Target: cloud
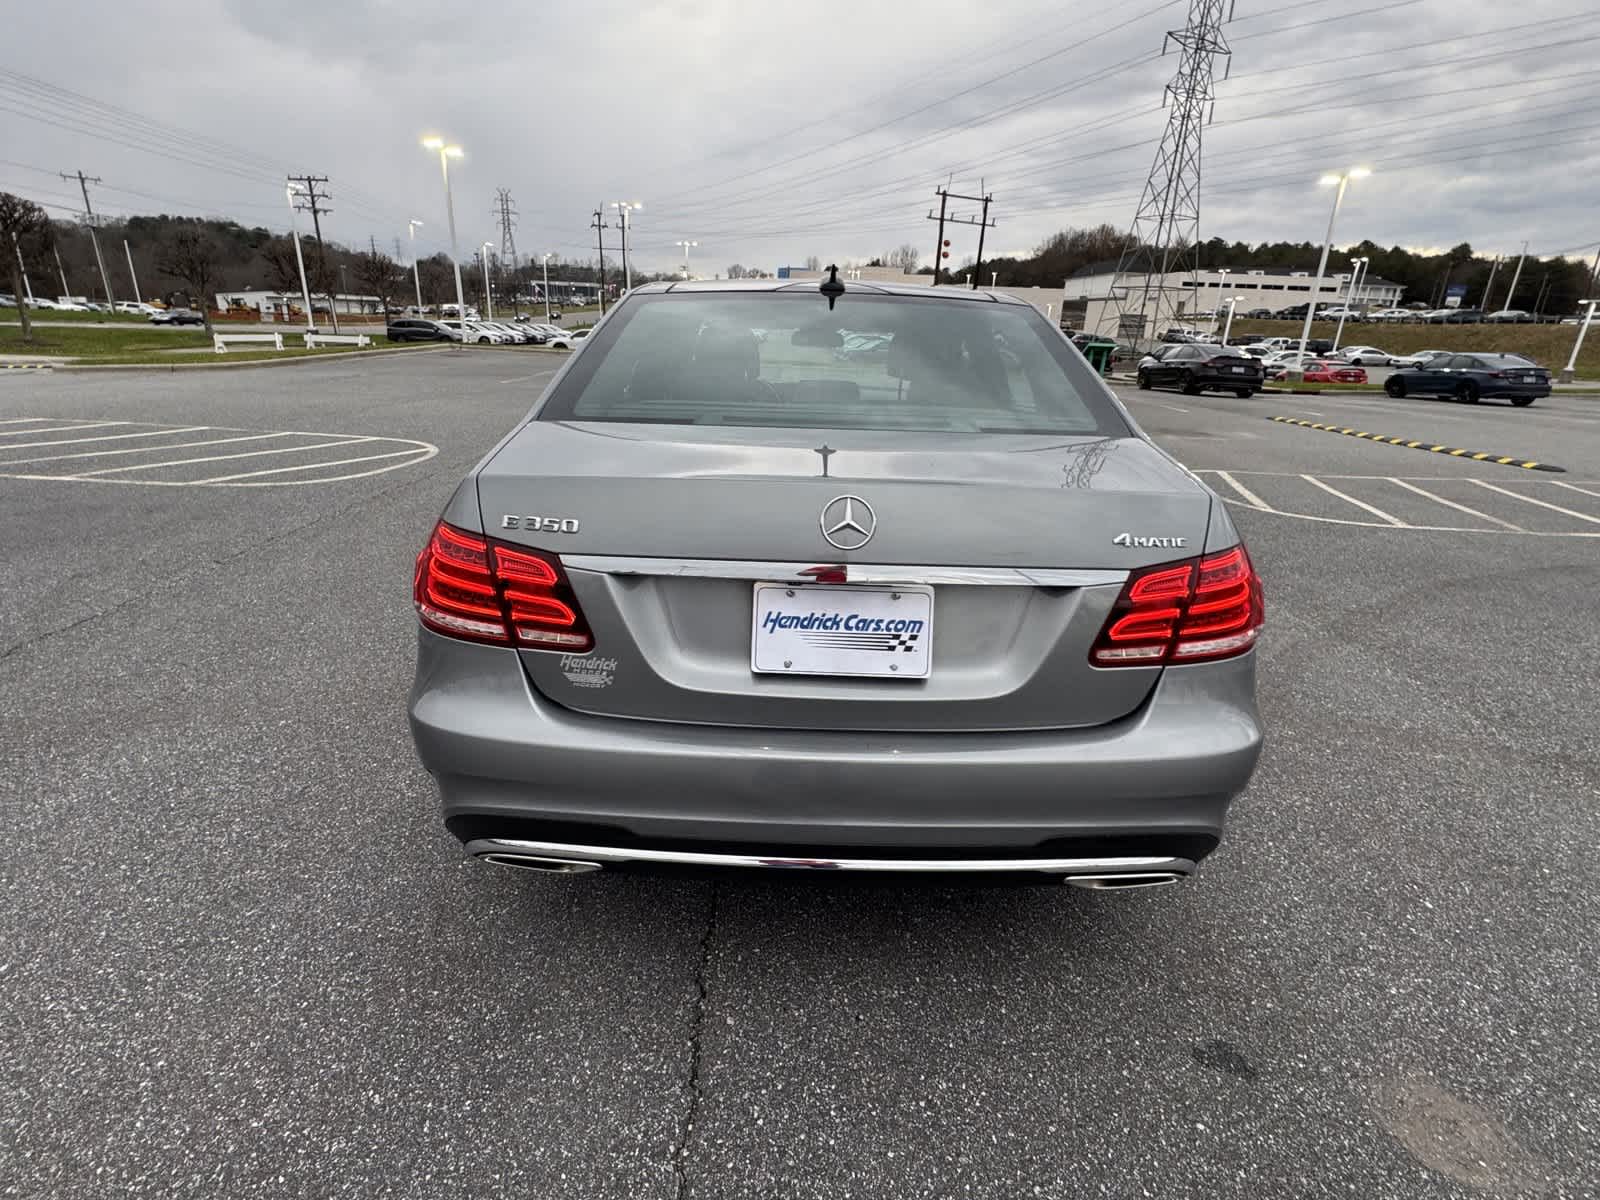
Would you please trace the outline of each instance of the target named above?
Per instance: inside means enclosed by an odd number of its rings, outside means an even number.
[[[714,0],[419,6],[361,0],[292,11],[235,0],[179,10],[111,3],[40,6],[0,50],[0,102],[9,129],[0,185],[67,208],[74,192],[51,173],[81,167],[106,181],[95,197],[104,210],[218,213],[280,229],[288,225],[280,177],[289,170],[329,175],[334,199],[327,233],[348,243],[393,239],[416,216],[425,253],[448,245],[438,164],[417,143],[422,132],[439,130],[467,148],[452,174],[462,250],[499,236],[490,211],[496,188],[510,188],[520,209],[519,249],[592,256],[591,212],[615,199],[643,200],[634,228],[635,261],[652,269],[676,265],[678,239],[697,239],[696,262],[714,270],[734,261],[773,267],[810,256],[863,260],[908,240],[933,252],[932,191],[941,182],[994,194],[992,247],[1030,247],[1064,225],[1129,224],[1167,122],[1161,97],[1178,55],[1159,56],[1163,32],[1183,21],[1185,3],[1111,6],[1093,21],[1038,0],[976,6],[961,0],[818,1],[785,7]],[[1202,235],[1245,240],[1321,240],[1329,197],[1315,182],[1323,168],[1370,161],[1376,173],[1349,190],[1338,240],[1449,246],[1464,240],[1485,251],[1577,249],[1593,233],[1592,179],[1600,175],[1600,78],[1590,0],[1547,0],[1528,23],[1497,0],[1397,0],[1389,5],[1242,0],[1226,34],[1234,48],[1231,78],[1216,85],[1215,121],[1204,132]],[[18,82],[19,71],[104,103],[107,111]],[[976,229],[955,228],[951,262],[976,250]],[[71,78],[49,74],[65,44],[73,45]],[[183,140],[168,125],[208,140]]]

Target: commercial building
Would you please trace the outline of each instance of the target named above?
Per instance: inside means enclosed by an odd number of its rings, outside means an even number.
[[[1258,308],[1276,310],[1312,302],[1319,304],[1343,303],[1349,296],[1350,273],[1331,273],[1318,280],[1311,271],[1229,270],[1219,268],[1190,273],[1149,276],[1149,312],[1179,323],[1196,313],[1220,311],[1230,298],[1236,298],[1239,313]],[[1129,297],[1136,303],[1147,287],[1145,276],[1116,276],[1116,263],[1100,263],[1084,268],[1067,279],[1063,294],[1062,324],[1109,335],[1137,336],[1137,329],[1119,329],[1119,310],[1127,309]],[[1361,279],[1353,301],[1355,307],[1374,310],[1398,305],[1404,292],[1404,286],[1374,275]],[[1137,322],[1136,312],[1123,313]],[[1147,330],[1147,336],[1157,335],[1160,330]]]
[[[247,289],[216,294],[216,309],[225,311],[231,308],[248,308],[260,311],[267,320],[273,319],[266,314],[286,315],[291,309],[303,309],[303,300],[300,293]],[[379,296],[341,293],[332,298],[338,314],[382,314],[383,304]],[[313,311],[328,312],[328,297],[322,294],[312,294]]]

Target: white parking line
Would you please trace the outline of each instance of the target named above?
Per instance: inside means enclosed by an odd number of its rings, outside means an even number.
[[[1586,495],[1593,497],[1600,498],[1600,491],[1594,491],[1568,483],[1559,481],[1551,481],[1557,486]]]
[[[171,434],[204,431],[213,428],[208,426],[171,428],[145,432],[113,435],[102,435],[86,438],[62,439],[28,443],[0,443],[0,450],[58,446],[114,440],[125,440],[134,438],[166,436]],[[122,424],[117,421],[107,424]]]
[[[1390,477],[1388,481],[1437,503],[1467,514],[1518,532],[1523,532],[1522,527],[1440,496],[1412,484],[1402,479]]]
[[[44,428],[30,428],[22,430],[0,432],[0,437],[16,436],[62,432],[74,432],[86,429],[133,424],[125,421],[98,421]]]
[[[313,450],[376,440],[370,437],[352,437],[344,439],[308,445],[213,456],[203,456],[192,458],[101,469],[64,477],[82,479],[112,474],[194,464],[199,463]]]
[[[1269,505],[1253,492],[1240,483],[1233,475],[1226,471],[1220,470],[1215,472],[1217,476],[1226,482],[1251,505],[1259,509],[1270,512],[1274,511]]]
[[[1469,481],[1489,490],[1581,520],[1600,525],[1600,518],[1586,514],[1515,492],[1481,480],[1473,479]]]
[[[283,433],[267,433],[228,438],[149,446],[103,450],[62,455],[42,456],[17,460],[0,460],[0,467],[56,461],[79,459],[91,457],[122,456],[146,453],[158,453],[178,449],[278,438],[294,435]]]
[[[409,455],[427,454],[418,447],[406,450],[326,462],[319,462],[311,466],[299,465],[211,478],[194,481],[197,485],[204,484],[215,484],[268,475],[346,465],[361,462],[375,461]]]
[[[1407,523],[1376,507],[1340,491],[1309,474],[1302,474],[1301,478],[1324,491],[1357,507],[1362,509],[1396,527],[1407,527]]]

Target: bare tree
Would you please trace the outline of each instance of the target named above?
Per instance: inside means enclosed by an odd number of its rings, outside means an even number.
[[[199,296],[199,306],[207,331],[212,331],[209,296],[221,266],[221,250],[214,238],[199,226],[178,228],[163,248],[156,264],[160,271],[183,282],[190,290],[191,306]]]
[[[36,203],[7,192],[0,192],[0,249],[9,265],[12,293],[18,306],[22,341],[26,344],[33,344],[33,333],[22,275],[24,260],[35,260],[51,249],[53,242],[53,230],[45,210]]]
[[[747,277],[747,270],[743,265],[735,263],[727,267],[727,277],[731,280],[743,279]]]
[[[916,271],[919,260],[919,253],[915,245],[908,243],[901,245],[886,256],[887,264],[891,267],[897,267],[904,273],[912,273]]]
[[[271,285],[280,292],[298,294],[300,289],[298,264],[292,239],[288,236],[273,238],[261,244],[259,252],[267,268],[267,276]]]
[[[355,256],[355,276],[365,289],[379,298],[382,313],[387,313],[390,299],[397,287],[400,272],[397,264],[389,256],[377,250],[374,242],[369,252],[359,253]]]

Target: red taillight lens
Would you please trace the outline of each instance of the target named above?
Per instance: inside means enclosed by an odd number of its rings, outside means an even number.
[[[475,641],[581,653],[593,648],[593,638],[557,557],[494,542],[440,522],[416,561],[414,600],[422,624],[438,632]]]
[[[1128,580],[1089,656],[1094,666],[1142,666],[1223,658],[1246,652],[1256,641],[1264,620],[1264,600],[1260,581],[1242,545],[1200,559],[1139,569]]]

